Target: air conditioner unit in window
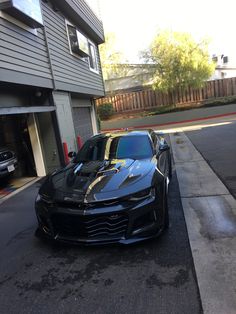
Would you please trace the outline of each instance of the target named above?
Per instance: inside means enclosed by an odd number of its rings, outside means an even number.
[[[89,56],[89,52],[88,39],[82,34],[77,30],[76,30],[78,45],[78,53],[83,57],[87,57]]]
[[[30,27],[35,29],[43,27],[43,21],[40,3],[40,0],[28,1],[30,0],[0,0],[0,10],[10,15],[16,19],[22,22]]]

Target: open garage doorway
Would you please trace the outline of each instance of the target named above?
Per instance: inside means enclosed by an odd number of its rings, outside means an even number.
[[[0,148],[2,153],[0,157],[0,170],[2,170],[0,177],[0,199],[1,199],[34,180],[37,175],[35,161],[32,144],[32,130],[30,130],[32,123],[32,114],[25,113],[27,114],[18,114],[0,115]],[[16,161],[12,165],[5,167],[3,166],[6,161],[7,155],[9,157],[14,156]]]
[[[14,152],[18,161],[14,173],[14,177],[36,177],[36,170],[30,138],[28,126],[28,114],[14,114],[12,115],[6,115],[0,116],[0,147],[5,147],[10,150]]]

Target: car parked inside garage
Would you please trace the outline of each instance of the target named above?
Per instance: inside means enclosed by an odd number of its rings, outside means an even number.
[[[0,147],[0,178],[6,177],[10,175],[10,174],[14,172],[17,166],[17,158],[15,153],[11,150],[6,147]]]
[[[36,233],[58,241],[71,242],[85,244],[110,243],[117,243],[127,244],[158,236],[164,229],[168,228],[169,221],[167,197],[169,180],[171,176],[171,157],[169,147],[165,139],[151,130],[133,130],[95,135],[88,140],[77,154],[70,153],[71,161],[66,167],[49,175],[39,191],[35,204],[39,227]]]

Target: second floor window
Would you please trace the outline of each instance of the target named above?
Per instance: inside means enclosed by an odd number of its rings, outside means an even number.
[[[68,36],[70,44],[70,48],[73,53],[78,53],[79,48],[78,43],[76,31],[76,28],[74,26],[67,24],[68,34]]]
[[[70,47],[71,52],[76,54],[83,58],[87,58],[89,55],[88,39],[80,32],[76,29],[76,27],[68,23],[67,24],[67,30]]]
[[[89,42],[88,45],[89,43],[89,63],[90,69],[96,72],[98,72],[98,65],[96,51],[95,45],[93,43]]]
[[[97,52],[95,44],[93,43],[88,39],[73,25],[66,21],[67,31],[69,43],[71,54],[72,54],[80,58],[84,61],[88,62],[89,68],[90,70],[94,72],[99,73],[98,62]]]

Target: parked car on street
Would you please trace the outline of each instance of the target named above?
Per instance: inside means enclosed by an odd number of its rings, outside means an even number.
[[[168,228],[169,220],[167,200],[168,186],[171,175],[171,156],[169,147],[165,139],[157,134],[152,130],[134,130],[95,135],[86,142],[78,153],[68,153],[72,160],[66,167],[49,175],[40,189],[35,203],[36,213],[39,225],[36,234],[60,241],[87,244],[119,243],[127,244],[158,236],[164,229]]]
[[[17,158],[14,152],[6,147],[0,147],[0,178],[6,177],[8,176],[15,171],[17,164]]]

